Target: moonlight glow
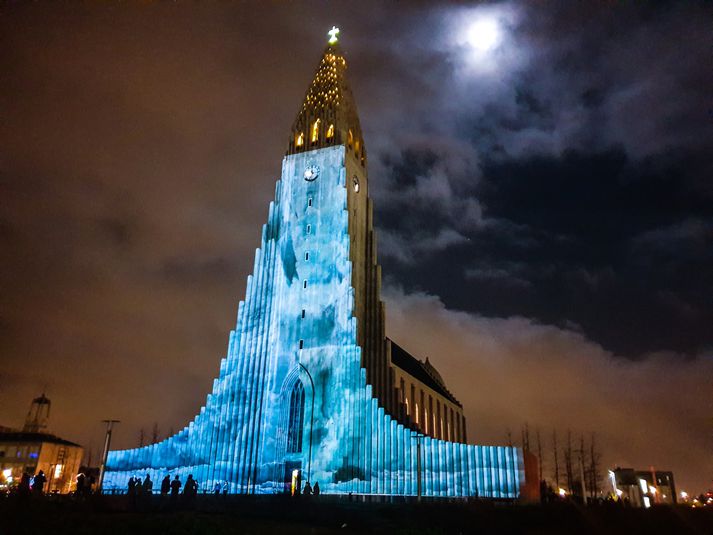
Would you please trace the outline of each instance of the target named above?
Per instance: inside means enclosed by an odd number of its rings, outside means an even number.
[[[483,17],[473,22],[467,30],[467,41],[472,47],[481,52],[486,52],[495,48],[500,43],[500,30],[498,22],[493,18],[489,18]]]

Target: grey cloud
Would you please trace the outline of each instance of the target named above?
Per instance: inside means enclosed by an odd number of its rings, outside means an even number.
[[[707,452],[712,445],[704,423],[709,416],[705,402],[713,369],[713,353],[704,353],[686,360],[673,353],[650,354],[637,361],[623,361],[573,329],[543,325],[523,317],[495,319],[447,309],[438,297],[422,293],[406,293],[392,286],[387,289],[386,298],[389,335],[421,358],[428,356],[444,377],[455,394],[464,405],[468,422],[469,439],[481,443],[503,443],[506,429],[518,429],[527,421],[532,429],[538,427],[548,438],[554,427],[564,434],[569,428],[574,434],[595,432],[602,452],[604,466],[654,466],[674,470],[681,489],[703,489],[713,465]],[[549,454],[545,459],[545,474],[553,467]]]

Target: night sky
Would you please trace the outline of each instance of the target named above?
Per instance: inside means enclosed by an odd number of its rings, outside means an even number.
[[[546,475],[551,469],[550,433],[596,434],[604,466],[673,469],[680,489],[698,493],[712,485],[713,473],[713,68],[712,5],[701,2],[591,2],[452,4],[400,3],[171,3],[105,6],[5,3],[0,9],[0,425],[20,426],[32,397],[45,390],[52,401],[52,431],[99,451],[103,438],[102,418],[119,418],[115,447],[137,446],[140,427],[178,430],[198,412],[218,370],[253,261],[293,121],[334,23],[339,26],[369,157],[370,194],[374,201],[389,335],[417,356],[431,358],[465,408],[470,443],[505,444],[508,427],[519,440],[521,424],[542,430]],[[492,47],[478,47],[469,33],[473,27],[497,30]]]

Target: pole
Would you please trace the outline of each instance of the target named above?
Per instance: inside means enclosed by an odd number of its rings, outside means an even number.
[[[421,471],[421,448],[420,437],[417,440],[417,493],[418,501],[421,501],[422,492]]]
[[[97,490],[99,494],[102,492],[103,482],[111,439],[113,424],[121,422],[118,420],[109,420],[102,420],[102,422],[107,424],[105,441],[104,446]]]
[[[421,440],[425,435],[418,433],[411,435],[411,439],[416,438],[416,448],[417,458],[416,462],[417,474],[417,498],[420,503],[422,495],[421,462]]]

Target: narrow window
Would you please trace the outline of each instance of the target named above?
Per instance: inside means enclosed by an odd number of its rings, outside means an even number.
[[[319,137],[319,128],[321,120],[317,119],[313,124],[311,134],[311,142],[314,143],[318,141]]]
[[[309,252],[305,252],[305,261],[308,261],[309,259]]]
[[[304,142],[304,135],[301,131],[300,133],[298,133],[296,137],[295,144],[298,148],[299,147],[303,146]]]
[[[407,397],[405,400],[405,407],[406,415],[409,416],[410,416],[409,405],[409,401]]]
[[[304,280],[303,283],[303,288],[305,288],[306,290],[307,286],[307,280]]]
[[[301,338],[299,341],[299,349],[303,349],[304,342]]]
[[[312,204],[312,199],[311,196],[308,200],[308,207],[312,207],[313,203]]]
[[[290,399],[288,421],[287,453],[298,453],[302,451],[302,444],[304,421],[304,403],[305,399],[304,392],[304,388],[301,381],[297,380],[290,394]]]
[[[305,309],[302,309],[301,314],[301,318],[303,318],[304,320],[305,316]]]
[[[330,124],[327,130],[326,137],[329,141],[330,140],[334,137],[334,125],[332,124]]]
[[[353,134],[351,129],[349,129],[348,132],[348,144],[349,148],[351,148],[353,144]]]
[[[311,224],[308,224],[306,228],[306,233],[309,234],[311,233]]]
[[[418,426],[419,422],[419,406],[417,402],[415,405],[415,422]]]

